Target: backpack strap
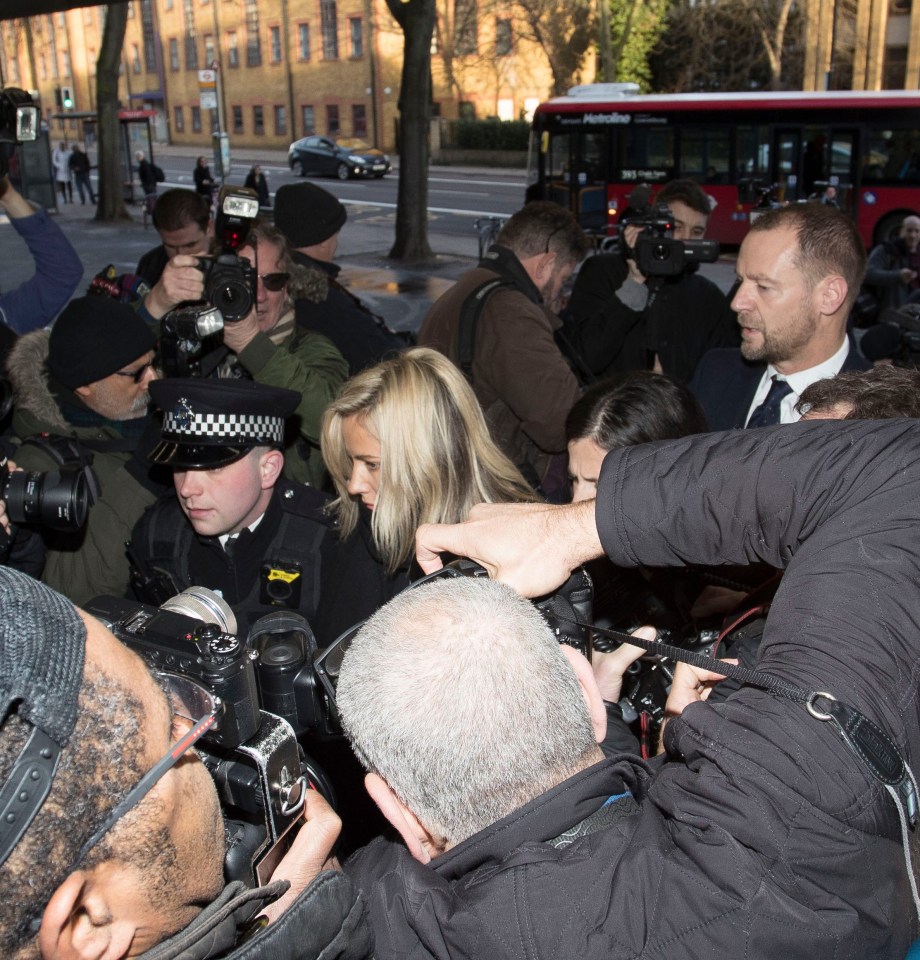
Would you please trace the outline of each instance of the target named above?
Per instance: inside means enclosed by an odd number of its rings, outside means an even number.
[[[514,287],[513,281],[499,277],[481,283],[468,295],[461,307],[458,331],[458,364],[468,382],[473,385],[473,374],[472,370],[478,321],[486,303],[491,295],[501,287]]]

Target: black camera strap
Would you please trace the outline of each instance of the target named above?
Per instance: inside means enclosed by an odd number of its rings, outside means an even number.
[[[786,700],[802,704],[813,719],[831,723],[840,737],[875,779],[881,783],[894,801],[898,812],[906,867],[917,915],[920,919],[920,898],[913,872],[908,841],[908,825],[912,830],[918,822],[918,788],[916,779],[894,742],[884,730],[855,708],[839,700],[830,693],[821,691],[807,691],[763,672],[718,660],[708,655],[687,650],[655,640],[649,641],[625,632],[590,626],[592,630],[606,638],[644,648],[650,653],[722,674]],[[559,619],[567,619],[558,613]]]

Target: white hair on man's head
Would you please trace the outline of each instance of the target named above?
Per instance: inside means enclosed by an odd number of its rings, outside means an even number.
[[[597,748],[588,709],[575,673],[538,610],[507,587],[487,579],[447,578],[405,591],[377,612],[358,632],[343,660],[336,696],[344,730],[365,767],[381,775],[401,800],[434,835],[456,844],[503,817],[595,761]]]

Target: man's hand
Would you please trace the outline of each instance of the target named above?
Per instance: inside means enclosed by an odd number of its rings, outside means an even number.
[[[443,567],[440,554],[445,552],[472,559],[485,567],[491,577],[507,584],[526,597],[543,596],[561,585],[577,566],[603,553],[594,519],[595,502],[591,500],[562,506],[543,504],[480,504],[473,508],[466,522],[452,525],[422,525],[416,533],[416,553],[419,564],[427,574]]]
[[[900,271],[901,282],[905,284],[910,284],[917,276],[917,272],[909,268],[902,268]]]
[[[238,355],[255,337],[260,331],[257,316],[257,311],[255,306],[247,316],[238,321],[225,323],[223,334],[224,345]]]
[[[725,675],[678,661],[670,690],[665,706],[665,719],[662,726],[658,753],[663,752],[663,737],[666,724],[672,718],[679,716],[689,704],[706,700],[716,685],[725,679]],[[724,663],[738,665],[738,659],[724,659]]]
[[[180,254],[168,262],[160,279],[144,300],[144,305],[151,316],[158,319],[182,302],[191,301],[201,301],[204,297],[204,275],[197,265],[199,260],[195,256]]]
[[[593,672],[604,701],[616,704],[620,700],[623,676],[630,665],[647,652],[644,648],[625,643],[609,653],[593,651],[591,661]],[[657,631],[652,626],[643,626],[632,632],[632,635],[651,641],[656,639]]]
[[[339,869],[338,863],[329,857],[341,830],[341,820],[325,800],[316,790],[310,789],[307,793],[304,813],[305,823],[301,826],[291,847],[275,869],[271,880],[289,880],[292,886],[282,897],[264,909],[261,915],[267,917],[270,923],[280,918],[301,892],[306,889],[323,869]]]
[[[622,236],[625,246],[633,250],[640,234],[644,228],[632,225],[628,225],[623,230]],[[640,272],[634,259],[627,258],[626,262],[629,272],[629,277],[636,282],[641,284],[645,284],[647,278]]]

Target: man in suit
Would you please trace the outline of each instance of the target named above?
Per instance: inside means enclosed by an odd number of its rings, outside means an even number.
[[[847,335],[847,319],[866,270],[866,252],[853,222],[836,208],[810,203],[773,210],[755,220],[740,249],[737,264],[738,286],[732,302],[741,329],[742,343],[740,349],[710,350],[699,363],[689,388],[699,400],[712,430],[796,422],[800,418],[795,406],[806,386],[844,370],[866,370],[871,365],[858,354],[854,343]]]

